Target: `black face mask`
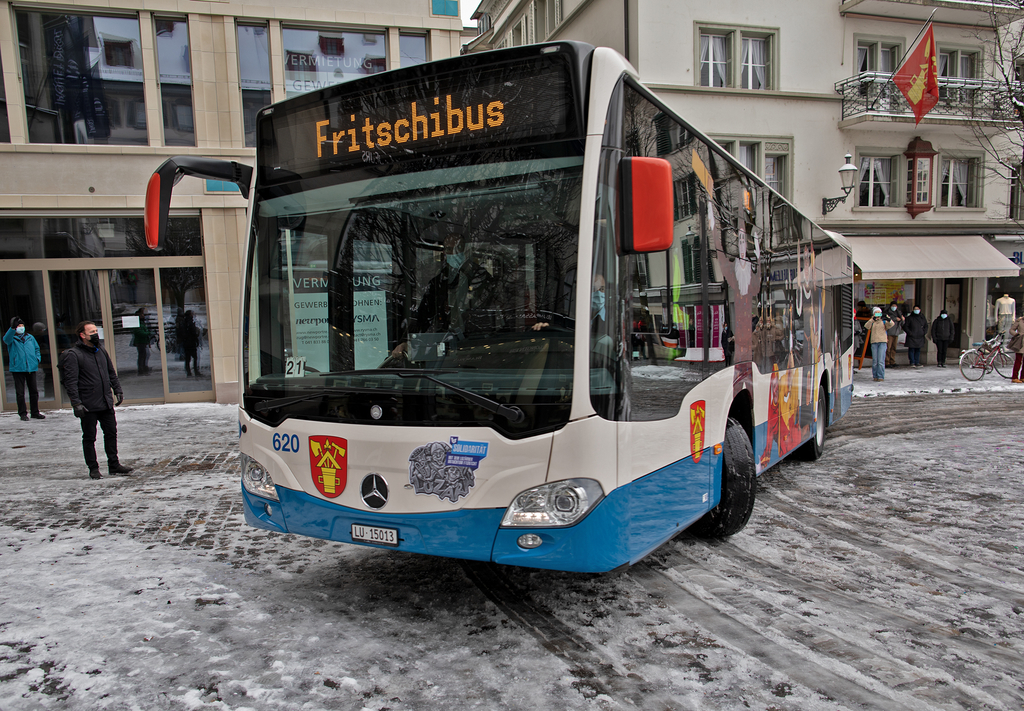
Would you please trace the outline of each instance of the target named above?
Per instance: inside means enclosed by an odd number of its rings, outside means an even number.
[[[89,341],[94,347],[98,347],[100,343],[100,339],[98,333],[97,333],[90,336]]]

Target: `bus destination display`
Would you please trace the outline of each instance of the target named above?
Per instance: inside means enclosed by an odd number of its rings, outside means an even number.
[[[536,59],[484,68],[470,74],[431,77],[416,82],[375,88],[346,94],[344,84],[321,93],[313,105],[300,101],[292,112],[287,104],[278,107],[261,122],[261,132],[269,132],[261,167],[265,178],[273,181],[284,176],[280,171],[306,176],[343,165],[378,164],[444,152],[471,150],[577,137],[579,130],[572,87],[565,61],[558,57],[541,56]]]

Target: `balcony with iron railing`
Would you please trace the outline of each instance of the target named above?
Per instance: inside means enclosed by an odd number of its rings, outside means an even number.
[[[1024,92],[1015,92],[1016,100],[1004,83],[994,80],[966,78],[938,78],[940,100],[923,119],[923,123],[1004,127],[1018,120],[1014,106],[1024,96]],[[904,123],[914,124],[914,113],[906,99],[891,79],[892,74],[885,72],[865,72],[835,84],[835,90],[842,96],[842,112],[840,128],[846,128],[854,125],[876,123],[891,129],[893,124]]]
[[[876,17],[925,22],[930,17],[936,22],[962,24],[974,27],[984,27],[1001,26],[1018,19],[1024,16],[1023,8],[1018,0],[839,0],[839,12],[845,16]]]

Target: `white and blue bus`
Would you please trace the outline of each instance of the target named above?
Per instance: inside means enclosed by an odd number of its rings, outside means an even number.
[[[240,338],[240,440],[245,517],[250,525],[268,530],[432,555],[569,571],[605,572],[634,563],[683,530],[711,538],[739,532],[753,511],[757,475],[791,453],[814,459],[822,453],[826,428],[849,408],[852,389],[852,258],[841,237],[825,232],[641,85],[632,66],[613,50],[564,41],[475,54],[370,76],[270,105],[257,116],[256,168],[211,159],[171,158],[153,175],[147,195],[147,238],[159,248],[174,181],[184,174],[234,180],[251,201]]]

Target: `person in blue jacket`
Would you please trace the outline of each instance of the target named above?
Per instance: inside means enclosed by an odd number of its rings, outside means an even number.
[[[38,407],[38,394],[36,373],[41,360],[40,348],[34,337],[26,331],[23,319],[14,316],[10,323],[10,327],[3,337],[3,341],[7,346],[9,353],[9,369],[14,380],[19,416],[24,422],[30,419],[26,405],[24,390],[27,386],[32,419],[46,419]]]

